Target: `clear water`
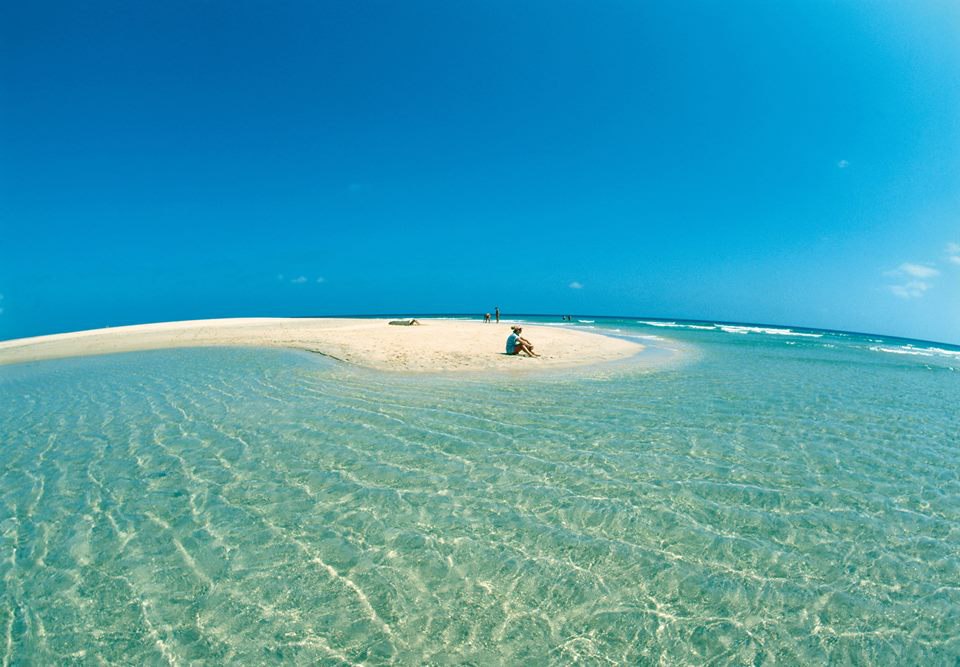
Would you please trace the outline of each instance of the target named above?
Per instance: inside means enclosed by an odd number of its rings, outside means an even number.
[[[944,346],[830,333],[720,329],[709,323],[653,323],[599,319],[589,326],[685,350],[683,361],[658,368],[622,367],[613,372],[510,381],[402,376],[363,371],[297,352],[232,349],[173,350],[0,367],[0,650],[4,664],[120,663],[371,664],[956,664],[960,657],[960,350]]]

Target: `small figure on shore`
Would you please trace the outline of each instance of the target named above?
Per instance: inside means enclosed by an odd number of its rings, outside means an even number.
[[[484,323],[490,323],[491,321],[491,317],[490,313],[485,313],[484,318]]]
[[[495,319],[496,323],[500,323],[500,311],[499,306],[495,307]]]
[[[419,325],[421,324],[418,320],[414,319],[410,319],[408,320],[396,320],[388,322],[390,325],[405,326]]]
[[[523,353],[531,357],[539,357],[540,355],[534,352],[532,344],[526,339],[521,336],[522,328],[517,326],[513,326],[511,335],[508,337],[506,345],[506,353],[509,355],[517,355]]]

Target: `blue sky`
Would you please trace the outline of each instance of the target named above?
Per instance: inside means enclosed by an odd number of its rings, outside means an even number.
[[[571,2],[567,3],[331,2],[3,3],[0,20],[0,339],[148,321],[227,316],[447,312],[562,312],[718,319],[861,330],[960,343],[960,4],[953,2]]]

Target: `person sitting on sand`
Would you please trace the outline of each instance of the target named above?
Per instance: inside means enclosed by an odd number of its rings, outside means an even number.
[[[398,320],[390,321],[389,324],[392,325],[403,326],[420,325],[419,321],[415,319],[411,319],[409,320]]]
[[[533,351],[533,345],[526,339],[520,336],[522,329],[521,327],[513,326],[511,335],[507,338],[506,351],[507,355],[518,355],[522,352],[531,357],[538,357],[541,356]]]

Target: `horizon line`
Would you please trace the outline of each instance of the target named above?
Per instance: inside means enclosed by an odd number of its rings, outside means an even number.
[[[719,325],[746,326],[754,326],[839,334],[849,334],[866,337],[872,336],[901,341],[912,341],[960,348],[960,343],[955,343],[887,334],[789,324],[754,322],[714,319],[698,319],[675,317],[628,315],[551,313],[515,313],[510,317],[535,317],[544,318],[553,317],[560,318],[565,316],[587,318],[620,319],[644,320],[685,323],[709,323]],[[483,314],[476,312],[465,313],[461,312],[413,313],[402,311],[374,313],[349,313],[343,314],[267,316],[259,315],[241,315],[226,317],[191,318],[187,320],[167,320],[106,325],[89,329],[57,331],[13,338],[2,338],[0,342],[7,342],[29,338],[92,331],[103,329],[181,321],[200,320],[254,318],[260,317],[300,319],[315,318],[370,319],[396,317],[419,317],[424,318],[443,317],[482,318]]]

